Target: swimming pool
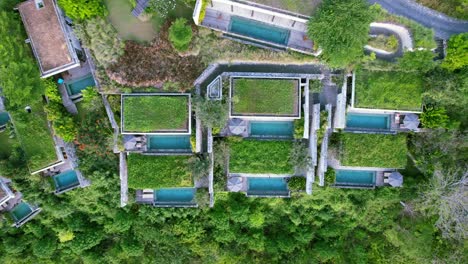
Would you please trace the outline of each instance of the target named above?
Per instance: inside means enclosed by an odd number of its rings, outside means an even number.
[[[265,137],[285,137],[292,138],[294,130],[294,122],[250,122],[250,136],[256,137],[256,136],[260,137],[264,136]]]
[[[68,170],[57,175],[53,176],[54,181],[55,185],[56,191],[61,191],[66,189],[69,188],[77,186],[80,184],[76,171],[72,170]]]
[[[338,185],[362,186],[374,186],[375,184],[376,173],[373,171],[350,170],[338,170],[337,169],[336,174],[335,184]]]
[[[287,184],[286,178],[282,177],[272,177],[274,178],[266,177],[247,177],[248,184],[247,195],[252,196],[289,196],[289,190]]]
[[[92,75],[88,75],[76,80],[72,80],[71,82],[67,82],[66,85],[68,93],[71,96],[79,94],[83,90],[87,88],[88,87],[92,87],[96,86],[94,79]]]
[[[390,129],[390,115],[380,114],[372,114],[352,113],[348,113],[346,116],[346,128],[350,128],[371,129]]]
[[[281,28],[264,23],[256,21],[235,16],[234,15],[231,19],[229,27],[229,31],[233,33],[257,39],[281,45],[287,45],[289,39],[290,31],[287,29]]]
[[[0,126],[4,126],[5,125],[9,122],[10,118],[9,114],[6,112],[0,112]]]
[[[195,199],[196,188],[167,188],[165,189],[161,189],[155,190],[154,201],[155,205],[194,205],[197,203],[193,200]]]
[[[19,203],[21,204],[16,205],[10,213],[12,217],[15,222],[19,222],[25,218],[33,212],[33,211],[30,205],[24,202]]]
[[[157,151],[165,151],[186,152],[191,152],[191,147],[190,136],[148,136],[148,150]]]

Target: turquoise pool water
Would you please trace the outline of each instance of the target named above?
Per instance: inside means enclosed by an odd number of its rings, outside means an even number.
[[[33,212],[33,211],[30,206],[30,205],[24,202],[19,203],[21,204],[16,205],[10,213],[16,223],[22,220],[26,217]]]
[[[168,188],[166,189],[161,189],[155,190],[155,194],[154,199],[155,204],[165,204],[169,203],[169,204],[173,203],[178,204],[191,204],[195,203],[193,201],[195,198],[196,189],[194,188]]]
[[[148,136],[148,150],[165,151],[182,151],[187,152],[191,151],[190,135],[186,136]]]
[[[80,92],[88,87],[93,87],[96,85],[92,75],[88,75],[84,77],[76,80],[72,80],[71,82],[67,82],[66,85],[69,95],[75,95],[80,93]]]
[[[264,23],[252,20],[239,17],[233,16],[230,22],[229,31],[233,33],[265,41],[277,44],[283,45],[287,45],[289,39],[290,31],[287,29],[277,27]]]
[[[76,171],[72,170],[69,170],[64,172],[57,175],[53,176],[55,184],[56,190],[61,190],[79,185],[78,175],[77,177]]]
[[[293,137],[294,127],[294,123],[292,122],[250,122],[250,135],[253,136],[261,136],[282,137]]]
[[[362,185],[367,186],[374,185],[375,183],[375,172],[373,171],[369,171],[349,170],[337,170],[336,173],[336,179],[335,181],[337,185],[355,185],[359,186]]]
[[[351,113],[346,114],[346,128],[353,128],[376,129],[390,129],[390,115],[378,114],[371,114]]]
[[[10,118],[7,112],[0,112],[0,126],[6,125],[10,119]]]
[[[282,177],[275,178],[261,177],[248,177],[248,186],[247,195],[262,195],[269,196],[267,195],[276,196],[289,196],[289,190],[287,184],[286,179]]]

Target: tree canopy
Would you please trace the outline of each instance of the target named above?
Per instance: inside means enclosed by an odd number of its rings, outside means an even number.
[[[448,42],[447,55],[442,65],[445,68],[452,71],[468,66],[468,33],[465,33],[457,35],[451,37]]]
[[[365,0],[351,0],[347,1],[335,0],[324,0],[310,20],[308,26],[308,35],[323,51],[322,56],[331,67],[344,67],[358,60],[364,56],[363,46],[367,43],[370,24],[374,18],[374,14]]]
[[[67,16],[73,19],[82,20],[89,19],[95,17],[105,17],[107,14],[107,10],[102,0],[58,0],[58,3],[62,9],[63,8]]]

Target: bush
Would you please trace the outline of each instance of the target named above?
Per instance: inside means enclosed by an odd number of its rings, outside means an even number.
[[[198,156],[194,156],[189,159],[189,165],[191,169],[192,175],[194,178],[199,180],[203,178],[208,177],[210,164],[210,160],[209,157],[202,155],[196,155]]]
[[[446,108],[439,108],[429,107],[424,110],[420,117],[420,120],[422,124],[425,128],[448,128],[449,120],[449,118],[446,112]]]
[[[302,139],[304,136],[304,116],[302,116],[302,118],[294,121],[294,138],[297,139]]]
[[[169,29],[169,39],[171,42],[174,48],[179,51],[186,51],[189,47],[190,43],[192,39],[192,29],[190,25],[187,25],[187,20],[184,18],[177,18],[173,23]]]
[[[82,20],[89,19],[95,17],[103,17],[107,16],[107,9],[101,0],[58,0],[59,6],[65,11],[66,15],[72,19]]]
[[[219,132],[220,128],[224,127],[228,119],[229,113],[228,105],[221,100],[210,100],[199,96],[194,98],[193,102],[198,116],[205,127],[216,128]]]
[[[292,177],[288,178],[288,186],[290,190],[295,191],[305,191],[306,187],[306,178],[304,177],[300,177],[294,176],[296,177]]]
[[[325,173],[325,181],[326,185],[330,186],[335,184],[336,174],[335,170],[331,168],[327,168],[327,171]]]
[[[424,73],[432,70],[436,66],[433,60],[434,58],[434,53],[429,50],[416,50],[412,52],[405,52],[402,58],[398,58],[398,62],[401,69],[407,71],[419,71]]]
[[[306,141],[295,141],[292,148],[290,156],[290,164],[294,166],[296,169],[303,170],[307,169],[311,164],[312,160],[309,154],[308,147]]]
[[[465,33],[457,35],[451,37],[448,43],[447,51],[447,55],[443,63],[442,62],[442,67],[452,71],[468,66],[468,33]]]
[[[208,206],[209,206],[210,201],[210,197],[209,193],[207,189],[203,188],[204,189],[197,189],[195,196],[196,203],[197,203],[200,208],[205,208]]]

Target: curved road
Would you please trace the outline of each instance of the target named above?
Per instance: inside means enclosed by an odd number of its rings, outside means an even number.
[[[468,21],[455,19],[418,4],[411,0],[368,0],[368,2],[372,4],[377,3],[387,10],[391,13],[405,17],[415,21],[427,27],[434,29],[436,37],[447,39],[452,35],[459,34],[459,33],[468,32]]]

